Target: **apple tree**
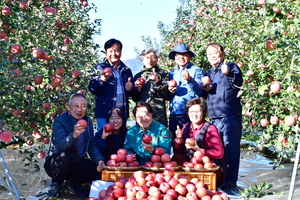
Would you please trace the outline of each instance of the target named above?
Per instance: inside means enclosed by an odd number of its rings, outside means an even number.
[[[168,59],[168,54],[177,43],[186,43],[197,56],[192,61],[205,71],[210,68],[205,53],[206,45],[212,42],[217,42],[225,47],[226,60],[237,63],[243,73],[244,83],[240,91],[243,107],[243,122],[244,132],[243,137],[249,140],[251,138],[258,143],[260,147],[265,148],[275,147],[276,156],[282,158],[293,157],[299,136],[299,114],[300,102],[299,98],[300,72],[299,24],[300,8],[299,2],[291,0],[256,0],[252,1],[242,0],[227,0],[223,1],[201,0],[181,0],[181,5],[177,10],[177,16],[173,23],[168,26],[160,22],[158,26],[164,41],[162,48],[162,62],[171,69],[173,68],[172,60]]]
[[[88,5],[88,1],[66,0],[26,0],[22,1],[12,0],[5,0],[0,2],[0,85],[1,89],[0,94],[0,112],[1,132],[5,130],[13,133],[13,140],[21,145],[25,143],[31,145],[36,141],[42,141],[47,144],[51,135],[51,125],[54,118],[67,109],[66,104],[71,94],[78,92],[85,92],[88,84],[90,71],[97,62],[96,54],[98,50],[98,46],[93,43],[92,36],[96,34],[100,34],[100,20],[91,21],[88,14],[91,10],[95,9],[94,5]],[[9,140],[8,137],[1,139],[0,133],[0,148],[6,147],[5,141]],[[88,98],[91,98],[88,93]],[[43,143],[40,147],[43,148]]]

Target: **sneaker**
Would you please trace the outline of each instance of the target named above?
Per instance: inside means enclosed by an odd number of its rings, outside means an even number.
[[[47,196],[50,197],[57,197],[59,194],[62,187],[62,184],[55,182],[50,185],[50,189],[48,191]]]
[[[82,185],[75,181],[70,180],[66,182],[66,184],[67,188],[71,190],[73,192],[74,192],[75,195],[79,197],[83,197],[88,198],[89,196],[88,192],[87,192],[83,189]]]
[[[225,192],[230,199],[239,199],[243,198],[243,195],[240,193],[243,189],[235,184],[228,184],[230,185],[223,186],[219,189],[224,192]]]

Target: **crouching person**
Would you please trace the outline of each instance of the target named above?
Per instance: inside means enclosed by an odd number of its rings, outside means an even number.
[[[44,166],[46,172],[52,179],[51,187],[48,192],[48,197],[54,197],[58,196],[63,184],[64,184],[78,196],[81,197],[88,197],[89,193],[83,189],[81,184],[88,183],[100,178],[100,173],[104,166],[104,160],[96,145],[94,137],[93,127],[91,119],[86,116],[87,100],[84,95],[78,93],[71,96],[68,103],[68,111],[56,117],[54,121],[52,129],[53,129],[51,141],[48,154]],[[81,119],[85,120],[87,125],[76,123]]]

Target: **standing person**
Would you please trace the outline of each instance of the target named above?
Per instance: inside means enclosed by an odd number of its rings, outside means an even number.
[[[97,146],[99,150],[103,156],[105,160],[105,164],[109,159],[112,154],[116,154],[119,149],[123,148],[124,143],[126,134],[127,132],[126,123],[123,112],[118,108],[113,108],[115,109],[110,110],[106,119],[108,123],[113,125],[115,129],[111,132],[106,132],[105,128],[103,127],[96,133],[95,138]]]
[[[202,69],[194,65],[190,62],[192,57],[195,57],[195,54],[190,50],[186,44],[179,44],[174,47],[174,50],[169,53],[169,58],[176,61],[176,65],[174,70],[170,72],[170,81],[175,79],[177,86],[169,86],[169,90],[171,94],[169,98],[170,98],[170,114],[169,129],[172,133],[175,139],[175,132],[178,124],[181,129],[186,122],[190,122],[189,118],[185,110],[185,105],[187,101],[195,97],[199,97],[202,93],[201,84],[202,86],[201,79],[203,77],[203,73]]]
[[[59,195],[63,183],[66,181],[66,185],[78,196],[83,197],[88,197],[89,193],[84,190],[81,185],[83,183],[89,183],[100,178],[100,172],[104,166],[104,159],[97,147],[95,142],[93,128],[92,120],[86,116],[87,100],[84,95],[78,93],[71,96],[68,103],[68,111],[60,115],[54,119],[52,136],[48,154],[44,166],[46,172],[52,179],[51,189],[48,192],[48,197],[55,197]],[[87,123],[86,127],[76,123],[83,118]]]
[[[222,140],[216,127],[210,123],[205,120],[207,112],[207,105],[205,99],[201,97],[199,98],[196,97],[186,102],[186,108],[185,108],[191,122],[185,124],[181,131],[178,126],[176,132],[176,137],[173,143],[174,156],[173,156],[172,160],[175,160],[180,166],[185,161],[189,162],[195,151],[201,151],[203,155],[208,157],[221,167],[220,173],[217,176],[217,185],[221,186],[224,180],[227,168],[226,166],[225,159],[223,159],[224,153],[224,149],[223,145]],[[195,145],[193,146],[186,145],[186,138],[191,138],[195,139]]]
[[[113,108],[119,108],[123,112],[125,117],[125,122],[129,116],[129,103],[128,98],[133,95],[135,91],[135,87],[133,87],[133,77],[131,69],[126,66],[120,59],[122,50],[122,44],[119,40],[111,39],[106,42],[104,46],[106,53],[106,61],[94,67],[94,74],[91,78],[88,88],[91,93],[95,95],[96,104],[94,117],[96,118],[97,122],[97,130],[103,127],[106,123],[106,118],[109,111]],[[111,73],[105,73],[99,74],[99,70],[103,72],[105,68],[111,69]]]
[[[158,58],[158,51],[152,47],[149,47],[142,51],[142,60],[144,64],[142,71],[138,73],[134,76],[135,86],[137,91],[133,97],[134,102],[143,101],[149,103],[153,110],[153,119],[166,126],[167,128],[166,104],[165,100],[166,100],[169,94],[168,87],[167,83],[169,75],[167,71],[159,68],[157,64]],[[138,78],[142,78],[146,81],[144,85],[140,85]]]
[[[124,147],[127,151],[128,154],[136,154],[136,160],[143,166],[145,162],[150,161],[151,156],[152,156],[155,149],[160,147],[164,149],[164,153],[170,154],[171,152],[172,139],[168,129],[163,125],[155,121],[152,116],[153,111],[151,106],[147,103],[140,101],[139,100],[133,110],[133,114],[136,119],[137,124],[130,128],[127,133],[125,140]],[[142,140],[144,133],[152,137],[152,140],[150,144],[144,144]]]
[[[239,189],[237,185],[240,157],[240,143],[242,131],[242,123],[241,119],[242,108],[238,94],[238,93],[243,82],[242,73],[238,66],[235,63],[225,62],[224,57],[225,56],[223,47],[217,43],[212,43],[207,46],[206,51],[207,57],[212,67],[206,72],[207,75],[210,79],[212,85],[204,87],[205,91],[203,95],[207,95],[208,109],[209,116],[212,120],[212,122],[218,129],[224,144],[228,170],[224,185],[220,188],[229,195],[239,195]]]

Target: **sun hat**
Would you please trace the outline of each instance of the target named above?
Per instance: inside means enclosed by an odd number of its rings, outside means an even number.
[[[177,45],[173,48],[175,49],[169,53],[169,58],[173,60],[175,59],[175,54],[178,53],[185,53],[185,52],[189,53],[191,57],[195,57],[195,54],[191,51],[189,49],[187,45],[182,43]]]

